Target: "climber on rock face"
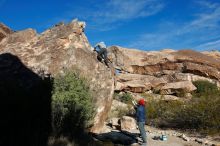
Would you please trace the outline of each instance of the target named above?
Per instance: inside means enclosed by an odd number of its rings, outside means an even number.
[[[104,61],[107,66],[108,66],[107,50],[107,48],[104,42],[100,42],[96,44],[94,48],[94,52],[95,50],[98,54],[98,56],[97,57],[99,61]]]

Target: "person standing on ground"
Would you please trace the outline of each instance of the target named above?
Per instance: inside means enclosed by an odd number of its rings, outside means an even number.
[[[138,127],[140,131],[141,137],[142,137],[143,143],[142,145],[145,146],[147,145],[147,141],[145,128],[146,116],[145,105],[145,101],[144,99],[140,99],[138,103],[136,115],[138,126]]]

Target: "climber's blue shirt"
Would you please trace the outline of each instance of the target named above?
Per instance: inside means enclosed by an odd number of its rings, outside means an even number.
[[[146,114],[145,107],[141,105],[140,104],[137,108],[137,114],[136,112],[137,122],[145,122],[146,120]]]

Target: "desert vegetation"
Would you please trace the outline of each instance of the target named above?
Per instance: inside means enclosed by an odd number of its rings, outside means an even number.
[[[91,127],[91,120],[93,116],[94,107],[92,103],[92,95],[89,88],[89,84],[86,80],[85,78],[80,77],[78,73],[74,72],[66,72],[65,75],[60,75],[58,76],[54,79],[52,97],[52,125],[53,133],[57,136],[64,136],[73,137],[78,136],[84,132],[90,125]]]
[[[194,129],[202,133],[207,134],[219,134],[220,132],[220,91],[216,85],[207,81],[197,81],[192,83],[198,88],[193,94],[193,98],[189,101],[174,101],[154,100],[152,99],[148,101],[147,106],[146,105],[147,110],[148,124],[156,126],[171,127],[185,129]]]

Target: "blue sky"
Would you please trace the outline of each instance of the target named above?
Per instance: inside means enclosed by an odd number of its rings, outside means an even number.
[[[159,50],[167,48],[178,49],[184,49],[188,48],[196,50],[209,50],[216,49],[220,50],[220,0],[71,0],[35,0],[0,0],[0,21],[4,23],[15,30],[21,30],[27,28],[35,28],[39,33],[61,21],[68,22],[75,18],[86,22],[87,26],[85,32],[91,44],[93,45],[97,42],[104,41],[108,46],[113,45],[117,45],[129,48],[134,48],[144,50]]]

